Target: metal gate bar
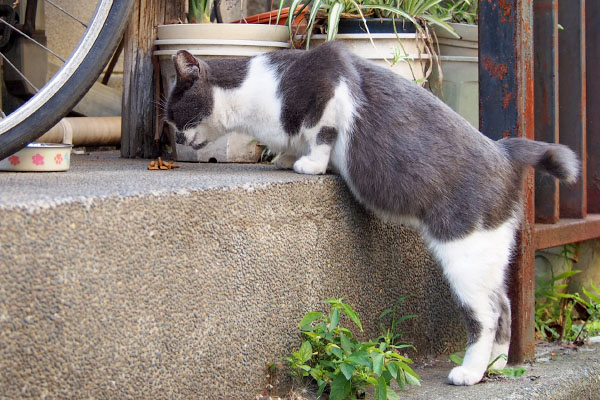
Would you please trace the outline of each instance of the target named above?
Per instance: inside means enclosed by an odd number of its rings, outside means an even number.
[[[567,145],[577,153],[582,163],[581,173],[576,183],[568,186],[561,185],[560,208],[560,216],[566,218],[585,218],[587,212],[586,161],[586,85],[585,62],[585,0],[559,0],[559,23],[565,28],[559,32],[559,128],[560,143]]]
[[[555,179],[537,177],[534,191],[533,175],[529,173],[524,184],[525,215],[522,228],[519,234],[515,258],[511,265],[510,292],[513,325],[510,354],[510,362],[520,362],[534,358],[534,320],[535,284],[534,250],[541,249],[600,237],[600,81],[596,76],[600,70],[600,0],[479,0],[479,12],[480,130],[493,139],[514,136],[566,144],[578,153],[582,162],[582,173],[575,185],[558,187]],[[556,30],[559,22],[565,30]],[[540,223],[534,225],[534,214]],[[532,43],[536,45],[534,57]]]
[[[479,52],[480,130],[490,138],[517,137],[534,138],[533,29],[532,0],[506,0],[496,1],[480,0],[479,5]],[[533,244],[534,212],[533,192],[534,184],[533,172],[529,172],[524,185],[525,214],[516,251],[516,256],[510,267],[511,275],[509,284],[511,303],[513,333],[511,339],[510,362],[521,362],[534,356],[534,248]]]
[[[600,73],[600,0],[587,0],[586,7],[586,67],[587,77],[586,81],[587,93],[587,131],[587,176],[588,212],[593,213],[600,213],[600,81],[599,77]]]
[[[558,77],[558,0],[535,0],[533,4],[534,30],[534,58],[535,136],[536,140],[553,143],[558,143],[559,138],[558,111],[558,80],[554,78]],[[535,180],[535,221],[542,223],[556,223],[559,219],[559,185],[557,179],[536,171]]]

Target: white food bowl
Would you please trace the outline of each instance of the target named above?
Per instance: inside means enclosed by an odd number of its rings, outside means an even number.
[[[69,169],[70,163],[70,157],[72,145],[66,144],[40,143],[34,142],[29,144],[24,148],[12,155],[0,161],[0,170],[7,171],[24,171],[35,172],[64,171]]]

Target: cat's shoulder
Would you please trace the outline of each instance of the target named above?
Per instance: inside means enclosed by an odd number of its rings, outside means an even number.
[[[309,50],[303,50],[293,49],[267,53],[265,56],[269,63],[277,69],[281,71],[293,66],[295,70],[308,68],[314,71],[337,67],[338,68],[352,64],[352,60],[350,53],[345,44],[337,41],[329,41],[314,47]]]

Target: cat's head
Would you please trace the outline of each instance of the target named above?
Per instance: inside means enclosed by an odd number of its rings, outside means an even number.
[[[176,82],[169,95],[166,110],[167,122],[176,130],[176,143],[191,146],[195,149],[199,149],[203,147],[209,142],[219,137],[222,133],[216,128],[213,116],[214,103],[213,90],[210,81],[210,68],[205,62],[198,60],[187,51],[180,50],[173,59],[176,72]]]

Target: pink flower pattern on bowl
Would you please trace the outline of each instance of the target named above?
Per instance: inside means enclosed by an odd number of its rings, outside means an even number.
[[[32,159],[34,164],[39,166],[44,165],[44,158],[41,154],[37,153],[32,157]]]
[[[13,155],[8,158],[8,159],[10,163],[14,166],[20,164],[20,160],[18,156]]]
[[[70,152],[73,145],[48,143],[42,143],[34,142],[29,144],[14,154],[4,159],[0,160],[0,171],[25,171],[46,172],[65,171],[69,169],[70,165]]]

